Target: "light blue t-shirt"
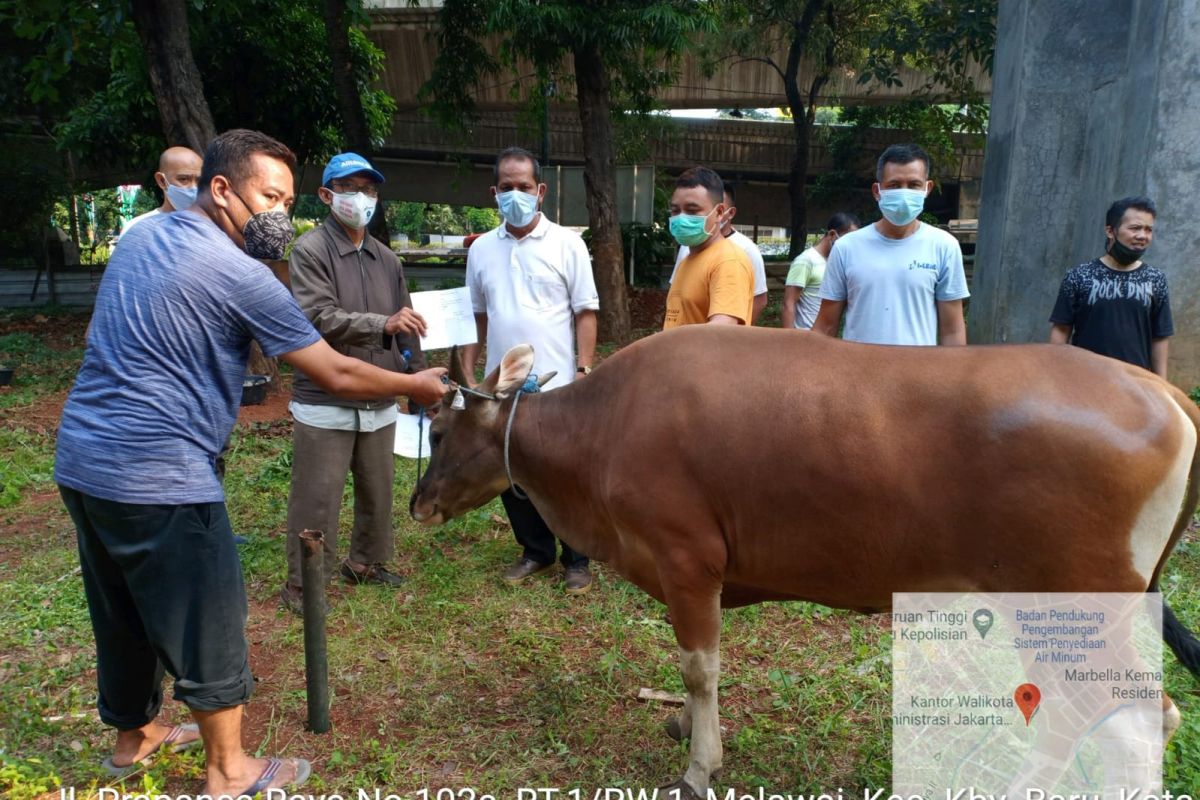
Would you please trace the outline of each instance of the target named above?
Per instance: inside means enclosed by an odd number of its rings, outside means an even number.
[[[93,496],[124,503],[177,505],[223,501],[224,494],[213,465],[235,422],[252,338],[258,341],[267,356],[276,356],[314,344],[320,337],[287,290],[266,266],[244,254],[209,218],[187,210],[148,219],[126,233],[108,265],[99,288],[82,366],[65,405],[58,435],[55,481]]]
[[[938,319],[936,302],[957,300],[969,297],[959,243],[952,235],[922,222],[915,233],[903,239],[891,239],[882,235],[873,224],[839,237],[832,249],[819,295],[823,299],[847,302],[843,339],[867,343],[903,345],[936,345],[938,341]]]

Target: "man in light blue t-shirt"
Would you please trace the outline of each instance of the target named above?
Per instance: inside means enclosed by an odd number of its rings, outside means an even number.
[[[969,296],[959,244],[951,234],[917,220],[933,182],[929,180],[929,157],[920,146],[902,144],[889,146],[877,161],[877,181],[871,188],[884,217],[879,222],[842,236],[832,248],[820,292],[821,306],[812,331],[834,337],[845,313],[844,339],[865,343],[903,345],[966,345],[966,336],[962,300]]]

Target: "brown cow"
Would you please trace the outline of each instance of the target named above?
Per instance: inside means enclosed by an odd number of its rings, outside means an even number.
[[[604,562],[669,607],[679,647],[687,700],[673,733],[692,737],[689,765],[677,787],[704,795],[722,759],[717,706],[720,609],[768,600],[796,599],[867,612],[888,610],[893,592],[1139,592],[1154,589],[1164,563],[1197,506],[1199,411],[1179,390],[1147,371],[1072,347],[1045,345],[938,348],[871,346],[795,332],[693,325],[643,339],[611,357],[588,377],[546,394],[520,394],[534,358],[528,345],[512,349],[479,389],[495,399],[468,394],[458,410],[445,406],[431,428],[432,460],[411,501],[413,518],[436,525],[479,506],[506,490],[505,429],[511,418],[510,479],[527,492],[552,529],[574,548]],[[1200,669],[1200,645],[1166,608],[1164,636],[1193,673]],[[1173,730],[1180,716],[1168,699],[1164,718]]]

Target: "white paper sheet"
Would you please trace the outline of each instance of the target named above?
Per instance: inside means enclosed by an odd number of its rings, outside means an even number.
[[[418,458],[418,438],[419,416],[401,413],[397,418],[395,433],[394,453],[400,456],[414,459]],[[421,457],[428,459],[430,455],[429,435],[431,420],[425,417],[420,437]]]
[[[413,309],[425,318],[427,325],[427,335],[421,338],[421,348],[426,351],[448,348],[454,345],[472,344],[477,342],[477,331],[468,287],[418,292],[411,295]]]

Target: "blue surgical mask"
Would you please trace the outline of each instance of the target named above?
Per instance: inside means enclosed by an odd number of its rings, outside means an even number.
[[[496,194],[496,199],[500,214],[507,223],[515,228],[524,228],[532,222],[538,213],[538,199],[536,194],[531,194],[517,190],[512,190]]]
[[[182,211],[188,209],[195,201],[197,197],[197,187],[186,188],[177,186],[168,182],[166,190],[167,198],[176,211]]]
[[[906,226],[915,220],[923,210],[926,195],[923,190],[901,189],[881,189],[878,205],[884,217],[892,224],[898,226]]]
[[[699,245],[707,241],[711,234],[706,227],[708,215],[694,215],[681,213],[670,217],[669,222],[669,228],[672,235],[680,245],[691,247]]]

